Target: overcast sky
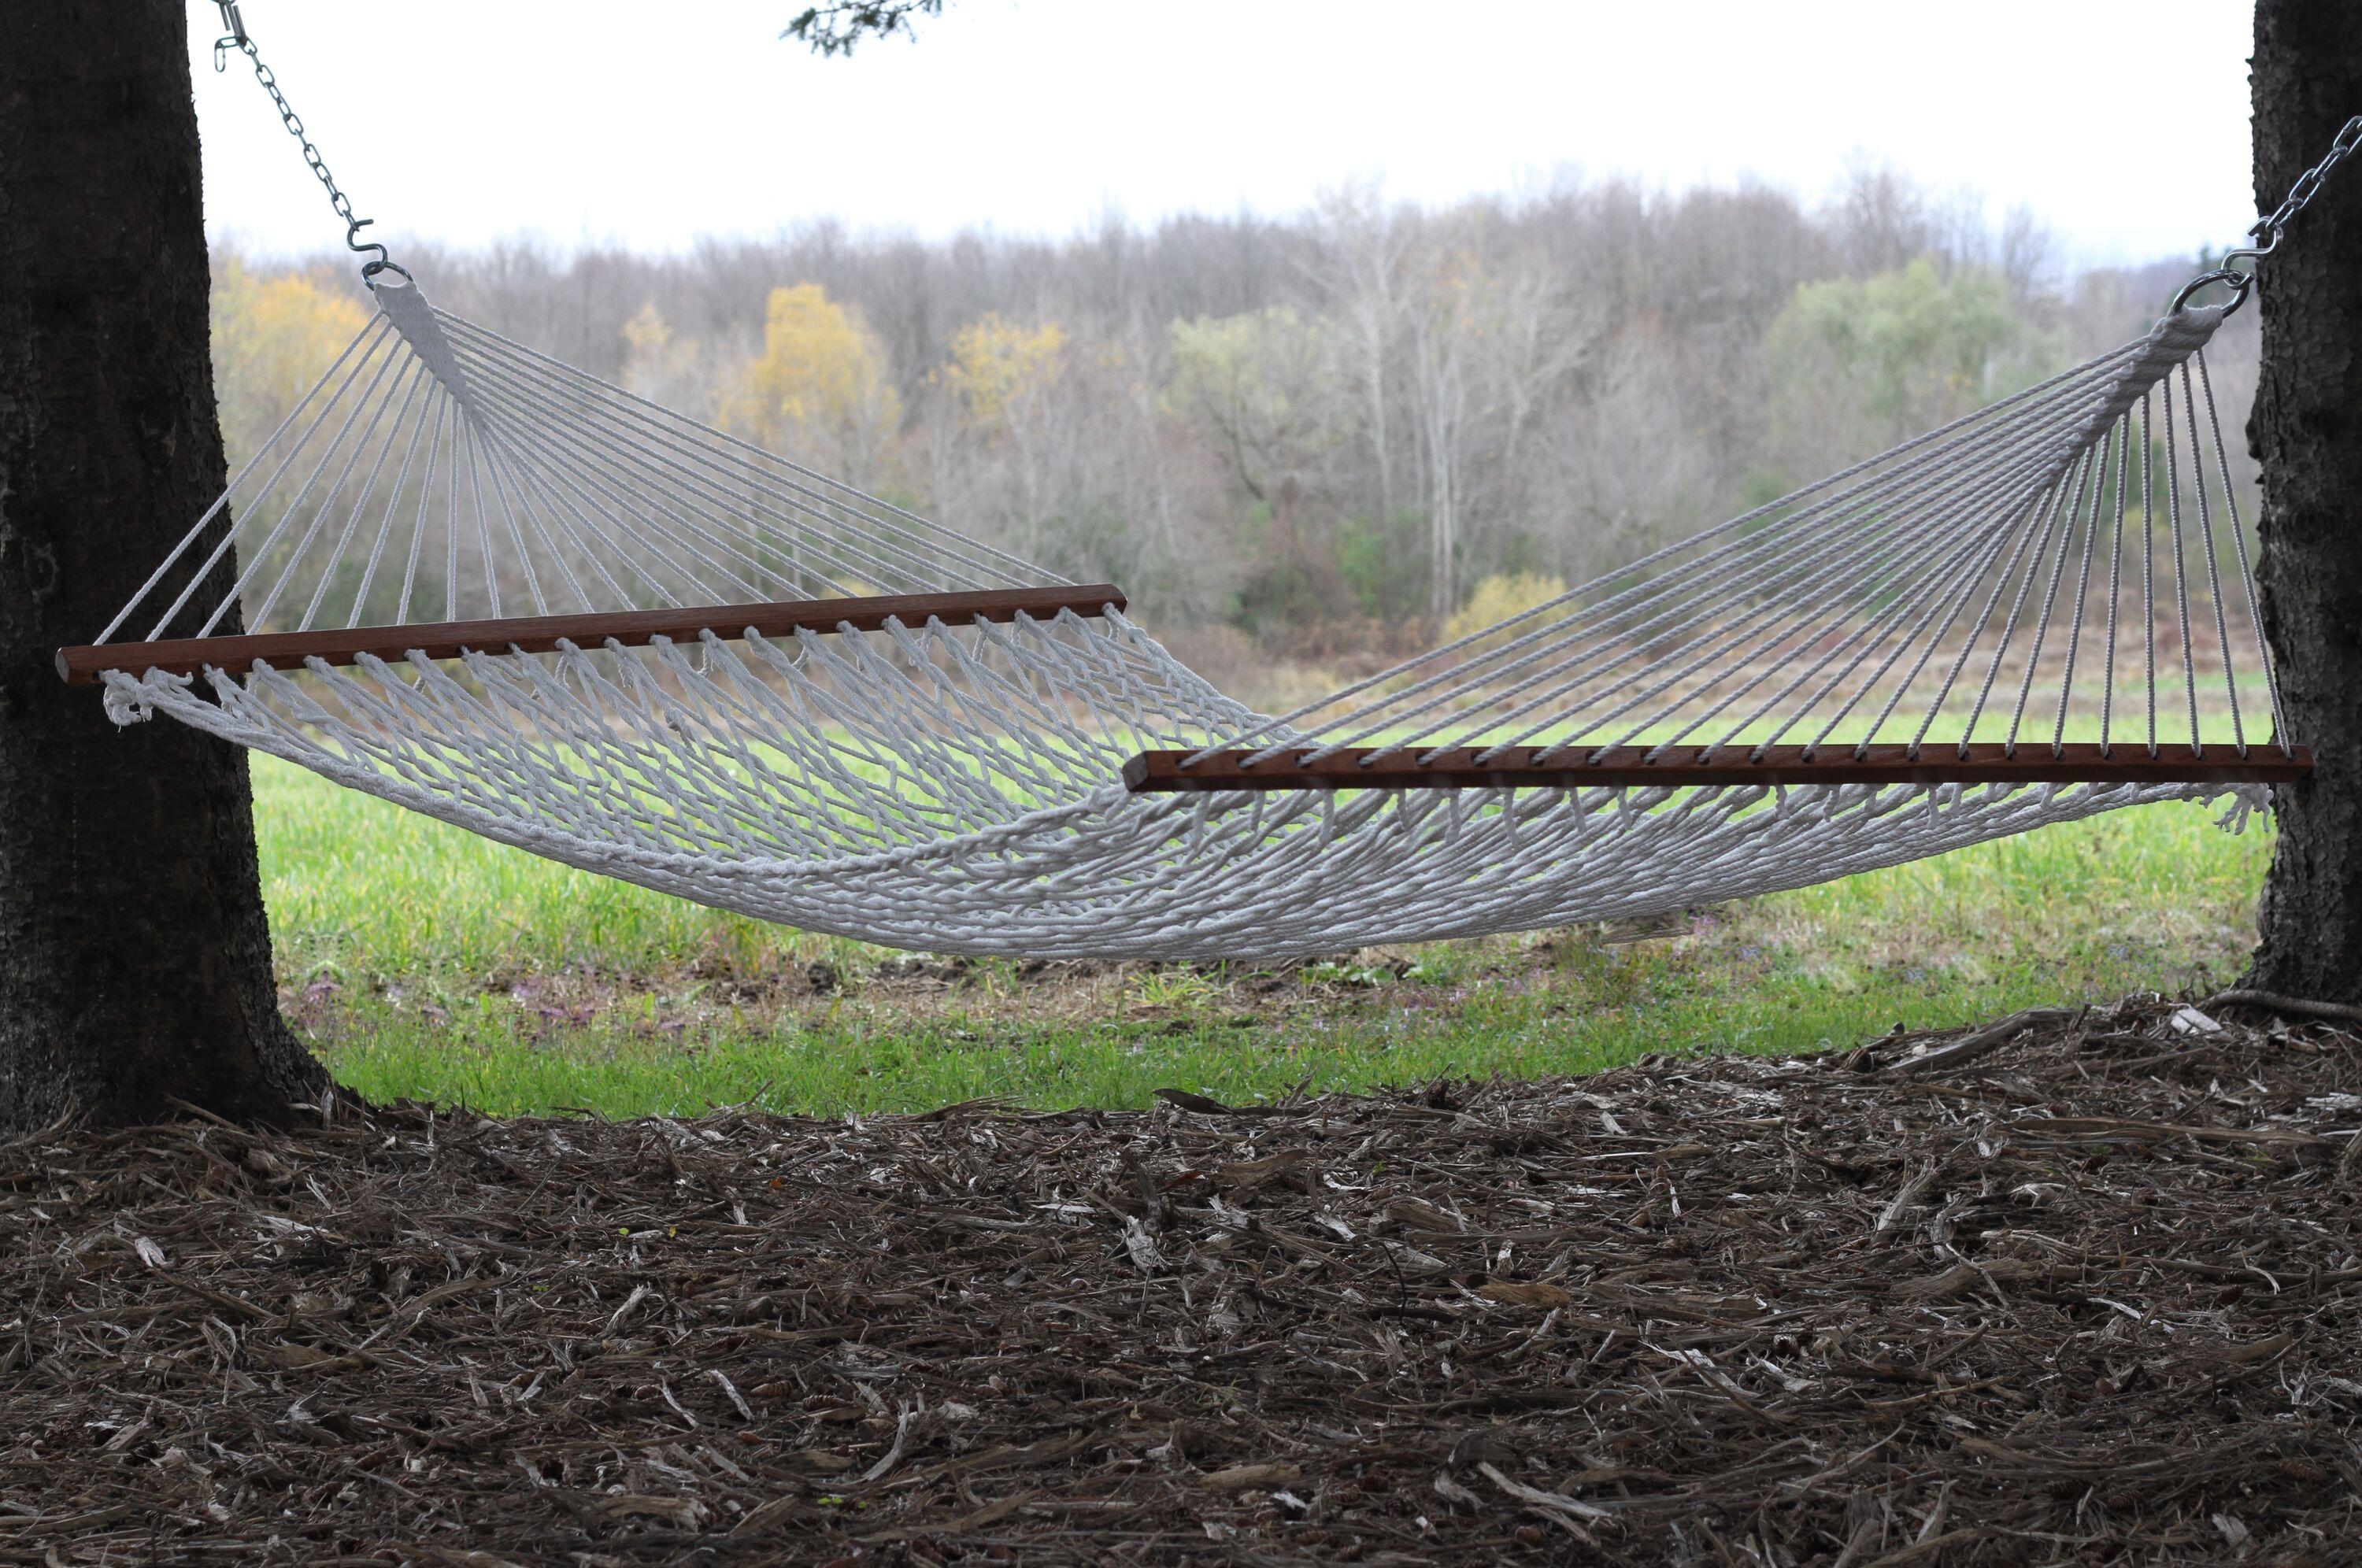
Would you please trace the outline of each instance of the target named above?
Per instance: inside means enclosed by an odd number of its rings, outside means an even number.
[[[1068,235],[1112,210],[1141,222],[1177,211],[1291,213],[1341,181],[1376,178],[1392,196],[1430,204],[1535,185],[1562,170],[1628,174],[1664,190],[1753,174],[1817,200],[1856,153],[1889,161],[1935,185],[1976,187],[1993,215],[2024,201],[2050,225],[2070,264],[2147,259],[2228,241],[2250,221],[2245,17],[2218,0],[2056,0],[2036,6],[1617,0],[955,0],[919,34],[826,61],[777,37],[798,0],[477,0],[476,5],[367,6],[304,0],[244,0],[248,27],[376,237],[473,244],[522,233],[655,249],[831,215],[854,227]],[[215,75],[215,6],[193,3],[191,19],[211,231],[262,252],[312,251],[339,237],[324,199],[242,61]]]

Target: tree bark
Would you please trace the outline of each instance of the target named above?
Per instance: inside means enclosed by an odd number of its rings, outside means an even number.
[[[199,149],[187,55],[186,0],[46,0],[13,13],[0,54],[0,1125],[23,1128],[71,1114],[117,1121],[169,1115],[175,1097],[236,1119],[273,1119],[320,1089],[326,1075],[278,1015],[243,751],[162,721],[118,731],[90,688],[66,688],[50,665],[56,647],[93,638],[226,482],[210,366],[207,255],[202,226]]]
[[[2247,436],[2262,473],[2260,577],[2263,612],[2294,739],[2312,746],[2317,769],[2310,779],[2277,790],[2278,842],[2259,914],[2260,938],[2247,984],[2255,988],[2325,1000],[2362,1000],[2362,160],[2342,167],[2258,267],[2263,368]],[[2272,212],[2297,178],[2322,156],[2346,118],[2362,110],[2362,10],[2329,0],[2259,0],[2251,67],[2256,193],[2259,212]]]

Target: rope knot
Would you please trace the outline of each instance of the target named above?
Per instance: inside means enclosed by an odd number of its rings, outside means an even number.
[[[151,720],[155,710],[155,692],[149,682],[171,682],[185,690],[193,686],[194,677],[151,670],[138,679],[116,670],[106,673],[103,703],[109,720],[120,727]]]

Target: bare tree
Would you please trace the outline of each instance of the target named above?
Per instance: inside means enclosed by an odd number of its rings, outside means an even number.
[[[1672,351],[1648,326],[1635,324],[1593,354],[1580,393],[1551,404],[1527,480],[1550,564],[1571,581],[1595,577],[1680,535],[1705,510],[1714,464],[1705,439],[1694,425]]]
[[[1405,390],[1428,511],[1429,614],[1440,624],[1459,607],[1462,550],[1472,532],[1488,523],[1504,524],[1522,446],[1540,408],[1562,388],[1570,370],[1590,351],[1606,318],[1595,296],[1579,292],[1577,281],[1510,247],[1486,243],[1483,210],[1478,208],[1415,222],[1405,290]]]
[[[1328,193],[1317,206],[1309,270],[1317,285],[1346,327],[1352,375],[1359,392],[1379,512],[1384,516],[1395,510],[1394,458],[1391,442],[1390,382],[1403,330],[1402,269],[1407,246],[1405,226],[1385,209],[1375,187],[1354,185]]]
[[[1891,165],[1857,156],[1848,168],[1827,218],[1831,231],[1850,271],[1864,274],[1893,271],[1932,250],[1937,229],[1926,194],[1910,177]]]

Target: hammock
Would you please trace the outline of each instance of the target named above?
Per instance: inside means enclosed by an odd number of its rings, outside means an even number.
[[[904,947],[1036,956],[1267,957],[1643,914],[1811,883],[2128,804],[2228,796],[2241,812],[2308,764],[2281,724],[2202,348],[2225,307],[2185,305],[2140,339],[1985,410],[1285,717],[1264,717],[1220,694],[1128,620],[1116,588],[1077,584],[668,412],[429,304],[405,277],[376,277],[377,315],[92,646],[61,651],[68,679],[98,681],[118,723],[160,713],[480,834],[574,866],[760,918]]]
[[[432,305],[362,228],[226,0],[224,50],[245,52],[361,252],[379,313],[91,645],[60,650],[64,679],[99,684],[118,723],[164,715],[499,841],[583,868],[756,917],[902,947],[1044,957],[1262,958],[1640,915],[1813,883],[2134,803],[2230,799],[2229,826],[2311,765],[2285,732],[2202,348],[2253,278],[2226,267],[2196,279],[2147,336],[1978,413],[1287,715],[1261,716],[1210,687],[1129,620],[1116,587],[1076,583],[627,393]],[[2359,117],[2235,259],[2259,257],[2362,133]],[[2188,303],[2209,282],[2232,285],[2225,305]]]

